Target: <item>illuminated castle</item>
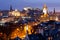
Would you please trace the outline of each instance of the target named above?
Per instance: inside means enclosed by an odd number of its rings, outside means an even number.
[[[42,13],[41,17],[42,20],[40,20],[44,22],[49,20],[49,16],[48,11],[46,4],[44,4],[43,9],[42,8],[43,14]]]
[[[48,11],[47,8],[46,4],[44,4],[43,9],[43,13],[46,14],[47,14]]]
[[[45,17],[49,16],[48,15],[48,10],[46,4],[44,4],[43,9],[44,18]]]

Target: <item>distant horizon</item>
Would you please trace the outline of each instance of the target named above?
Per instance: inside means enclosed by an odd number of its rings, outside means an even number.
[[[0,10],[9,10],[11,4],[14,10],[15,9],[21,10],[25,7],[29,7],[42,9],[44,4],[46,4],[48,8],[49,11],[53,11],[54,7],[56,10],[56,11],[60,11],[60,0],[46,0],[48,1],[44,0],[0,0]]]
[[[54,10],[54,8],[50,8],[48,7],[48,11],[53,11]],[[23,10],[23,8],[20,9],[14,8],[12,6],[13,10],[17,9],[18,10],[22,11]],[[55,9],[57,12],[60,12],[60,9],[57,9],[55,8]],[[0,10],[10,10],[10,8],[7,9],[0,9]],[[39,9],[41,9],[42,11],[43,7],[39,8]],[[26,6],[26,7],[29,7],[29,6]],[[35,8],[38,8],[38,7],[35,7]],[[32,6],[31,8],[33,8]],[[25,8],[25,7],[24,7]]]

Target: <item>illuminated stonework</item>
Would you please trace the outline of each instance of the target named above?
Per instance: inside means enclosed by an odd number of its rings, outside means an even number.
[[[39,19],[43,19],[39,21],[44,22],[49,20],[49,16],[48,11],[46,4],[44,4],[43,9],[43,15],[39,16],[42,18]]]
[[[46,4],[44,4],[43,9],[43,13],[46,14],[47,14],[48,11],[47,8]]]
[[[9,12],[9,16],[20,16],[20,11],[18,11],[17,9],[11,12]]]
[[[25,31],[21,31],[19,30],[21,29],[17,28],[10,34],[10,38],[13,39],[17,37],[22,38],[24,38],[26,34]]]
[[[12,15],[16,16],[20,16],[20,12],[17,10],[16,10],[12,12]]]
[[[48,17],[48,10],[46,4],[44,4],[43,9],[43,11],[44,15],[42,16],[47,17]]]

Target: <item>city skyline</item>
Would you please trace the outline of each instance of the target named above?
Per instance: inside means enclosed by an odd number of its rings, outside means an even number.
[[[60,40],[60,1],[58,0],[0,0],[0,40]]]
[[[48,1],[44,0],[14,0],[16,1],[12,0],[3,0],[5,1],[1,0],[0,1],[0,9],[3,10],[8,10],[11,4],[14,10],[15,9],[21,10],[25,7],[27,7],[38,8],[42,9],[44,4],[46,4],[48,8],[48,10],[52,11],[55,7],[56,9],[56,11],[60,11],[60,4],[59,6],[60,2],[59,0],[58,1],[56,0],[46,0]]]

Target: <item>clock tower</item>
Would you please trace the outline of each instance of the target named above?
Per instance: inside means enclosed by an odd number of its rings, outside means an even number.
[[[43,9],[43,13],[46,14],[47,14],[48,10],[46,4],[44,4]]]
[[[48,16],[48,10],[46,4],[44,4],[43,9],[43,13],[45,17]]]

